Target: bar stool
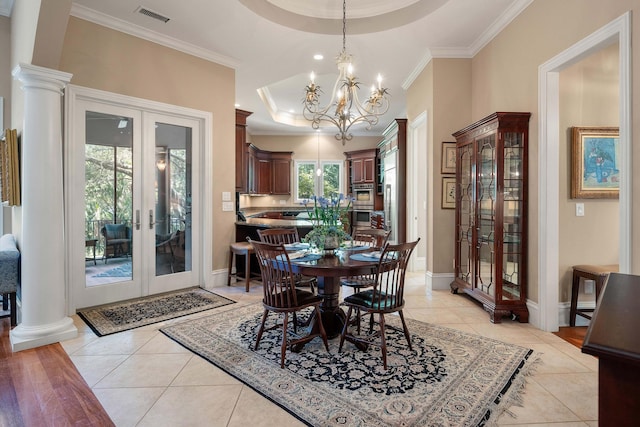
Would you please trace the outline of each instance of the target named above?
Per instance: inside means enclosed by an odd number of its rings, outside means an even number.
[[[228,271],[228,281],[227,286],[230,286],[231,282],[232,270],[234,258],[239,255],[241,256],[245,256],[245,282],[246,292],[249,292],[251,275],[251,256],[254,252],[253,247],[249,242],[235,242],[230,244],[230,253]],[[238,280],[236,270],[236,281]]]
[[[573,266],[572,294],[571,298],[570,319],[570,326],[574,328],[576,321],[576,315],[579,315],[590,320],[592,316],[585,313],[587,312],[593,312],[595,309],[578,309],[577,306],[580,283],[581,279],[589,279],[595,281],[595,291],[596,303],[597,303],[600,293],[609,273],[618,271],[619,266],[616,264],[614,265],[577,265]]]

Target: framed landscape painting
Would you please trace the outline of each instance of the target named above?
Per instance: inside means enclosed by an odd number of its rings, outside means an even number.
[[[620,154],[619,137],[619,129],[615,127],[572,127],[571,172],[571,198],[576,199],[607,198],[618,198],[619,192],[619,158]]]

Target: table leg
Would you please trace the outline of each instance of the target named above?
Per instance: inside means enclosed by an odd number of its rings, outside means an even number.
[[[347,316],[339,305],[339,293],[340,289],[339,282],[339,278],[333,277],[317,277],[318,291],[318,295],[323,298],[323,302],[321,306],[321,314],[323,325],[329,339],[337,337],[341,334]]]

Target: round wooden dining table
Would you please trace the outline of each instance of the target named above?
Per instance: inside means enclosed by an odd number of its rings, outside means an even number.
[[[351,259],[350,255],[363,252],[338,249],[333,252],[324,254],[320,259],[308,261],[291,260],[292,271],[306,276],[315,276],[317,280],[318,295],[324,298],[321,307],[322,322],[328,338],[334,338],[340,335],[347,316],[340,306],[339,296],[340,292],[340,277],[353,276],[375,273],[378,265],[378,260],[374,258],[366,261],[360,261]]]

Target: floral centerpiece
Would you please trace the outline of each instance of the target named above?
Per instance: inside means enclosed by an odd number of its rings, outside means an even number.
[[[342,193],[337,196],[329,198],[313,196],[310,200],[305,199],[302,203],[306,209],[310,220],[314,225],[313,229],[303,238],[303,241],[312,244],[321,249],[328,250],[338,248],[343,241],[350,239],[350,235],[344,230],[349,228],[349,219],[348,212],[350,208],[352,199],[345,197]]]

